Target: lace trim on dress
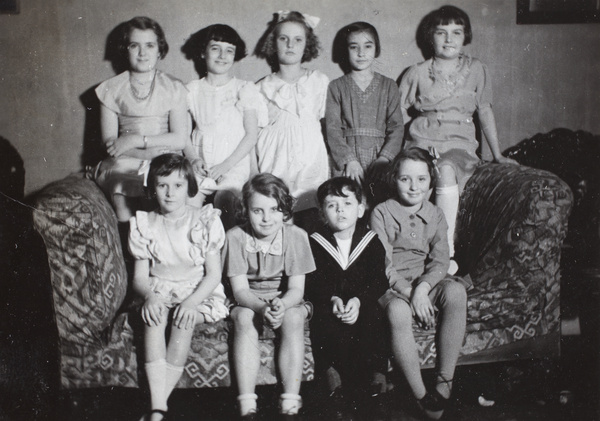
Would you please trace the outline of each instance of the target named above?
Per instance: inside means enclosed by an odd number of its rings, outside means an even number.
[[[449,74],[444,73],[439,69],[434,69],[435,59],[431,59],[428,70],[429,72],[429,77],[434,83],[438,82],[448,93],[453,93],[458,87],[462,87],[470,73],[472,58],[467,55],[461,54],[458,59],[458,65],[457,63],[456,71]]]

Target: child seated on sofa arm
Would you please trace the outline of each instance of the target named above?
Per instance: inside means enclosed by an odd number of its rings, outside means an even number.
[[[378,234],[385,247],[391,266],[387,269],[391,287],[380,300],[386,311],[390,324],[393,356],[401,372],[405,377],[415,398],[428,418],[439,420],[450,397],[456,363],[464,336],[466,323],[466,290],[461,279],[447,274],[450,260],[447,238],[447,224],[442,210],[428,201],[431,192],[435,171],[433,159],[427,151],[419,148],[405,149],[393,161],[390,172],[397,195],[375,207],[371,215],[371,226]],[[436,385],[432,394],[427,391],[421,376],[419,358],[412,329],[413,316],[422,327],[429,328],[435,327],[438,331],[436,342],[438,357]]]

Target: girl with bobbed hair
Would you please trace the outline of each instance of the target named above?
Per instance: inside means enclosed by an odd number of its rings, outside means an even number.
[[[398,90],[395,81],[376,72],[374,68],[381,51],[378,33],[374,26],[366,22],[358,21],[343,27],[338,33],[334,42],[334,61],[338,62],[346,74],[330,83],[327,96],[326,115],[327,141],[334,166],[332,174],[346,176],[365,185],[372,186],[367,191],[369,204],[373,205],[382,200],[385,190],[385,177],[387,166],[401,150],[404,128]]]
[[[223,220],[227,229],[234,225],[235,204],[239,201],[242,187],[256,167],[255,149],[259,128],[267,124],[267,109],[263,99],[254,83],[238,79],[231,74],[234,64],[246,56],[246,46],[239,34],[230,26],[222,24],[213,24],[196,33],[193,37],[197,37],[196,48],[187,52],[203,63],[204,75],[200,79],[191,81],[187,86],[188,91],[187,104],[195,124],[191,139],[191,144],[185,150],[186,156],[192,160],[200,183],[200,194],[194,198],[193,204],[200,207],[206,195],[215,194],[214,205],[223,211]]]
[[[453,6],[444,6],[427,15],[420,24],[417,37],[420,46],[428,59],[409,68],[403,76],[400,84],[401,104],[405,121],[411,121],[404,148],[418,147],[432,152],[438,159],[439,174],[435,181],[435,204],[442,209],[447,220],[450,257],[454,256],[454,235],[460,192],[482,160],[477,152],[479,145],[473,116],[477,116],[495,162],[502,163],[516,163],[511,159],[504,157],[500,151],[498,135],[492,104],[492,90],[488,68],[483,63],[462,51],[472,40],[472,30],[468,15],[462,10]],[[459,269],[452,259],[449,273],[454,274]]]

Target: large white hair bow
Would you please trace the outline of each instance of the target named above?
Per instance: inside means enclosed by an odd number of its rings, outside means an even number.
[[[316,27],[320,21],[320,18],[308,15],[303,13],[297,12],[298,13],[302,16],[307,25],[312,29],[316,28]],[[277,21],[278,23],[284,20],[288,17],[291,12],[292,11],[286,10],[288,11],[279,11],[276,13],[277,17]]]

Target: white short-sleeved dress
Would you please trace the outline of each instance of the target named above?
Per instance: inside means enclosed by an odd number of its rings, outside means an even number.
[[[244,126],[244,111],[256,110],[259,128],[267,124],[267,110],[266,105],[255,84],[239,79],[233,78],[223,86],[211,86],[205,78],[191,82],[187,84],[188,93],[187,100],[188,108],[196,125],[192,133],[192,144],[209,168],[222,162],[232,154],[246,134]],[[240,192],[243,185],[249,178],[251,173],[251,158],[249,154],[238,162],[222,179],[216,186],[214,190],[221,190],[225,189]]]
[[[327,152],[322,132],[320,121],[325,116],[325,107],[329,80],[326,75],[316,70],[306,70],[304,75],[294,83],[288,83],[274,74],[269,75],[258,82],[259,90],[267,101],[269,124],[260,130],[257,145],[258,168],[260,172],[271,173],[287,182],[291,193],[297,200],[294,210],[298,211],[318,206],[316,199],[316,191],[320,184],[329,179],[329,169]]]
[[[205,275],[204,266],[207,255],[212,254],[220,255],[225,239],[225,233],[220,218],[220,211],[215,209],[210,204],[200,208],[187,206],[184,215],[175,219],[165,218],[161,213],[139,211],[130,220],[129,250],[134,258],[140,260],[147,259],[151,261],[149,278],[151,289],[164,300],[168,307],[174,307],[191,295],[202,281]],[[198,312],[202,314],[207,322],[215,322],[228,316],[228,310],[224,303],[225,297],[223,285],[219,283],[210,297],[197,306]]]

